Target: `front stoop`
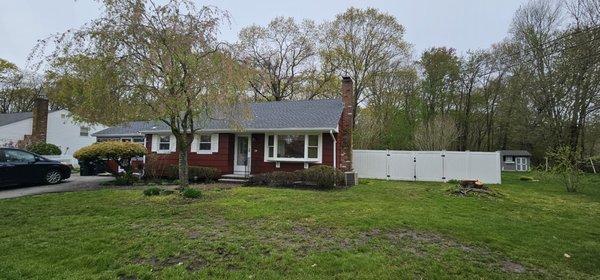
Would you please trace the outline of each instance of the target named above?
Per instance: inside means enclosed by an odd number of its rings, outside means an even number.
[[[241,184],[248,182],[248,178],[252,176],[253,175],[235,174],[225,174],[227,175],[223,175],[218,181],[222,183]]]

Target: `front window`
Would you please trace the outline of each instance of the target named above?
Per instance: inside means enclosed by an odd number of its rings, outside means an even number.
[[[89,136],[89,129],[90,131],[89,127],[80,127],[80,136]]]
[[[143,145],[145,144],[145,139],[142,137],[136,137],[132,138],[133,142],[136,143]]]
[[[305,135],[278,135],[277,148],[277,158],[305,158],[304,152],[305,148]]]
[[[200,135],[199,138],[199,150],[202,151],[210,151],[211,149],[211,135]]]
[[[275,139],[274,141],[275,136],[273,135],[268,135],[268,141],[267,145],[268,149],[268,157],[272,158],[273,156],[274,158],[275,144],[274,146]]]
[[[266,160],[277,161],[293,161],[304,162],[308,161],[317,162],[321,161],[321,135],[317,134],[274,134],[272,135],[267,135],[265,143],[265,156]]]
[[[164,136],[160,136],[159,139],[159,150],[164,151],[170,150],[170,136],[168,135]]]
[[[308,135],[308,143],[307,147],[308,153],[308,158],[314,159],[318,158],[319,144],[319,139],[318,135]]]
[[[505,156],[505,162],[509,163],[513,163],[514,161],[514,160],[513,156]]]

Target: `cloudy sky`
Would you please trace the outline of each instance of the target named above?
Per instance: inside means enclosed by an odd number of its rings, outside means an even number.
[[[203,1],[197,0],[199,5],[207,4],[216,6],[229,11],[233,18],[231,26],[222,29],[222,39],[232,42],[236,40],[238,31],[245,26],[252,24],[264,25],[276,16],[290,16],[298,19],[309,18],[316,21],[331,20],[337,14],[352,6],[357,7],[374,7],[394,15],[406,29],[406,39],[413,45],[415,55],[432,46],[446,46],[455,48],[462,53],[470,49],[486,48],[506,37],[514,11],[526,0],[368,0],[305,0],[301,1],[261,0],[246,1],[238,0],[213,0]],[[98,3],[90,0],[0,0],[0,57],[16,63],[20,67],[26,66],[26,57],[38,39],[46,37],[51,34],[79,26],[98,15],[100,10]]]

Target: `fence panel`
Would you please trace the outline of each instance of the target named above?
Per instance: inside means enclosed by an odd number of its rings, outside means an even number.
[[[412,152],[404,151],[389,151],[387,156],[388,170],[389,179],[396,180],[414,180],[414,174],[415,176],[414,167],[414,155]]]
[[[445,181],[453,179],[461,180],[464,179],[478,179],[486,183],[497,184],[501,184],[500,169],[500,154],[497,152],[476,152],[420,151],[397,151],[375,150],[355,150],[353,161],[354,168],[358,173],[359,177],[366,178],[401,180],[434,181]]]
[[[387,151],[379,151],[375,150],[369,151],[353,150],[353,163],[359,163],[361,169],[364,174],[368,174],[369,178],[376,178],[387,179]]]
[[[416,166],[415,171],[416,169],[416,180],[423,181],[443,181],[444,174],[442,153],[433,151],[424,151],[420,152],[415,152],[415,156],[416,160],[415,164]]]

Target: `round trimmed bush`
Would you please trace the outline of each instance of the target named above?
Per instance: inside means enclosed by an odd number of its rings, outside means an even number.
[[[113,159],[115,160],[124,159],[128,159],[145,155],[147,151],[145,147],[137,143],[116,141],[107,141],[93,144],[82,148],[75,152],[73,155],[76,159],[81,160]]]
[[[40,155],[61,155],[61,151],[59,147],[53,144],[47,143],[35,143],[26,147],[26,150],[33,153]]]

